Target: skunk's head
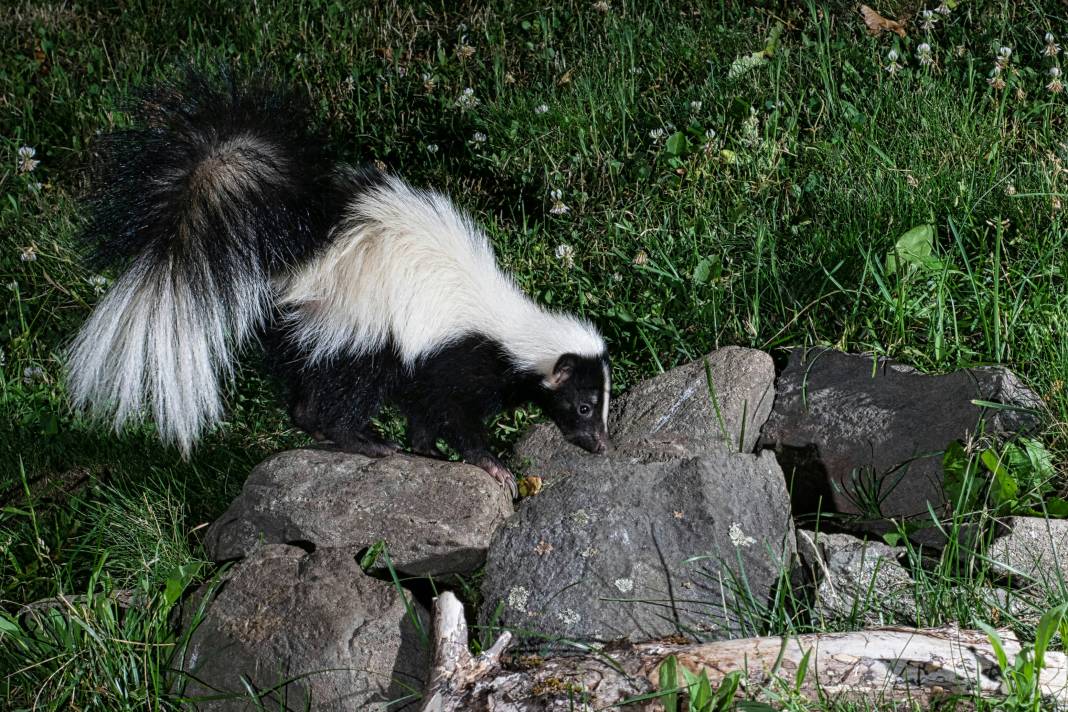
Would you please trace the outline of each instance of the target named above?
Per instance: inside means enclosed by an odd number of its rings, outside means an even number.
[[[596,356],[582,356],[568,353],[559,357],[551,374],[542,380],[543,391],[541,405],[568,441],[590,452],[601,453],[606,451],[609,443],[607,431],[607,417],[609,401],[610,372],[607,354]]]

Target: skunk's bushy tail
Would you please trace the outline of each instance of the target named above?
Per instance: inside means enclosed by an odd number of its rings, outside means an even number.
[[[97,267],[126,266],[76,337],[70,351],[70,387],[75,405],[112,418],[116,428],[150,410],[164,440],[176,443],[185,456],[199,435],[222,417],[221,381],[232,378],[236,353],[268,315],[272,299],[271,274],[294,264],[325,239],[332,218],[328,215],[333,163],[318,137],[312,134],[305,100],[259,83],[239,82],[227,74],[211,79],[189,70],[182,82],[144,93],[130,113],[133,126],[101,137],[94,154],[92,217],[88,234]]]

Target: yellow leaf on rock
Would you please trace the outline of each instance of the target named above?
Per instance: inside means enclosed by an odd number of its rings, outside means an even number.
[[[519,480],[518,486],[520,497],[526,497],[536,495],[542,489],[542,478],[528,475]]]

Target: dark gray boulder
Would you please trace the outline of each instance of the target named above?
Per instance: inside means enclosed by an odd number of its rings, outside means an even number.
[[[704,358],[676,368],[637,384],[629,391],[613,401],[609,417],[609,431],[613,449],[618,454],[645,461],[666,460],[722,450],[729,452],[753,452],[762,425],[770,413],[774,399],[775,367],[770,356],[759,350],[730,346],[713,352]],[[561,466],[577,448],[567,443],[552,425],[534,427],[516,446],[516,458],[527,463],[530,472],[551,481],[561,470]]]
[[[619,455],[558,457],[557,463],[569,476],[558,480],[537,496],[524,501],[517,514],[499,530],[490,549],[483,585],[482,623],[584,641],[647,640],[678,633],[706,639],[730,638],[743,633],[731,607],[748,596],[765,602],[794,549],[793,530],[782,472],[771,453],[758,456],[720,451],[693,458],[644,463]]]
[[[773,449],[792,484],[795,513],[830,512],[848,515],[851,527],[878,535],[894,528],[888,518],[929,521],[928,504],[939,514],[947,513],[941,461],[946,445],[982,431],[987,435],[1026,431],[1039,422],[1033,410],[1041,408],[1041,401],[1010,372],[1002,368],[975,368],[944,375],[925,375],[893,361],[823,349],[793,350],[786,368],[777,380],[775,405],[762,431],[760,446]],[[913,535],[917,541],[935,544],[943,537],[930,528]],[[1025,410],[991,409],[975,402],[986,401],[1016,406]]]
[[[199,625],[192,634],[180,666],[187,675],[183,693],[193,698],[232,693],[231,699],[195,702],[195,708],[212,710],[307,709],[338,711],[386,710],[388,703],[422,691],[430,657],[418,629],[428,630],[429,616],[420,605],[402,597],[394,585],[366,576],[349,553],[339,549],[308,553],[297,547],[264,544],[230,570]],[[255,690],[264,691],[284,682],[291,681],[263,697],[259,708],[248,698],[243,676]],[[203,599],[196,595],[183,612],[187,624]],[[397,711],[402,703],[388,707]]]
[[[341,548],[354,554],[380,540],[385,540],[395,569],[411,575],[436,575],[471,572],[483,563],[492,533],[513,512],[510,494],[483,470],[466,464],[405,455],[377,459],[324,449],[298,449],[277,454],[256,467],[227,511],[208,529],[205,547],[216,562],[244,556],[261,543],[309,543],[319,548]]]

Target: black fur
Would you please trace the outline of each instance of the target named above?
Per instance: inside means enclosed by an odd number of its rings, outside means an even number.
[[[209,297],[239,299],[241,279],[297,263],[324,242],[340,206],[334,161],[327,151],[322,137],[313,131],[308,99],[294,92],[283,91],[262,80],[236,79],[228,71],[213,79],[189,69],[181,81],[146,91],[128,108],[132,126],[101,136],[94,146],[90,170],[94,193],[90,196],[91,218],[86,237],[92,250],[91,262],[98,268],[120,266],[134,256],[151,265],[177,264],[176,270],[208,271],[201,277],[217,291]],[[228,200],[220,204],[208,200],[214,165],[237,159],[271,169],[271,174],[227,195]],[[273,147],[271,156],[247,148],[227,151],[226,142],[248,136]]]
[[[486,444],[485,421],[501,412],[531,402],[543,407],[569,440],[591,451],[603,451],[607,441],[601,419],[604,375],[603,358],[585,358],[569,354],[561,357],[556,370],[567,368],[571,373],[556,389],[545,386],[541,374],[516,368],[502,345],[477,334],[459,339],[407,369],[391,347],[363,356],[338,358],[309,367],[299,349],[276,332],[274,341],[286,357],[277,366],[290,391],[290,412],[295,424],[320,439],[332,441],[341,447],[371,455],[383,454],[397,446],[383,442],[370,426],[370,421],[386,403],[396,406],[407,419],[413,452],[428,456],[440,456],[436,443],[440,439],[456,449],[466,462],[498,464]],[[579,413],[581,406],[588,406],[589,413]]]

